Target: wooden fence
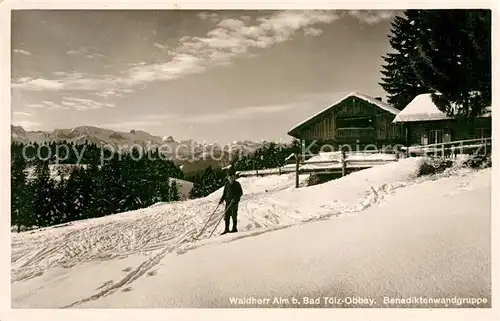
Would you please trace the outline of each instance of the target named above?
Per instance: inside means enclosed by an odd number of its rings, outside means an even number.
[[[369,168],[375,166],[397,161],[399,155],[397,151],[391,152],[376,150],[373,151],[348,153],[346,152],[338,152],[339,159],[334,158],[325,160],[313,160],[319,155],[295,155],[293,159],[289,156],[288,160],[294,160],[295,164],[288,164],[282,167],[267,169],[260,169],[244,171],[237,171],[240,177],[276,175],[296,173],[296,184],[298,187],[298,178],[300,174],[310,173],[319,174],[339,174],[346,175],[348,171]],[[392,158],[387,156],[392,154]],[[356,156],[361,158],[356,160]],[[378,154],[382,157],[377,158]],[[367,156],[369,158],[362,158]]]
[[[423,145],[411,146],[402,148],[408,156],[420,156],[433,154],[437,156],[455,156],[458,154],[465,154],[478,155],[482,153],[485,155],[491,154],[491,137],[487,138],[482,138],[465,140],[442,143]]]
[[[319,175],[326,174],[338,174],[344,176],[350,171],[369,168],[376,166],[398,161],[400,157],[422,156],[435,155],[440,157],[455,156],[458,154],[467,154],[476,155],[482,152],[487,155],[491,153],[491,138],[481,138],[479,139],[474,139],[433,144],[403,147],[399,150],[378,150],[358,152],[337,152],[340,157],[336,158],[320,160],[314,160],[314,158],[321,158],[320,155],[291,155],[287,157],[287,161],[294,161],[294,164],[288,164],[281,167],[266,169],[260,169],[244,171],[238,171],[239,177],[277,175],[295,173],[296,179],[295,186],[299,187],[299,174],[312,173]]]

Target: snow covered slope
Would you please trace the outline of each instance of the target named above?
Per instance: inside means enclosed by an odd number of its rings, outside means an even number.
[[[185,200],[189,199],[189,195],[194,186],[194,183],[189,181],[184,180],[175,178],[170,178],[170,181],[174,181],[176,184],[178,189],[178,193],[180,198],[180,200]]]
[[[220,196],[221,190],[203,199],[169,204],[158,204],[149,208],[92,220],[76,222],[71,225],[12,235],[12,307],[232,307],[228,296],[283,297],[356,295],[374,297],[382,293],[388,296],[425,295],[489,296],[490,206],[490,171],[453,170],[436,178],[416,179],[415,174],[422,159],[412,158],[354,173],[336,181],[294,190],[294,175],[240,179],[245,193],[239,213],[241,233],[207,238],[217,223],[219,217],[213,217],[204,233],[195,240]]]

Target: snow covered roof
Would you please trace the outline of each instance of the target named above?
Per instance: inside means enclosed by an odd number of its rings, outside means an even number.
[[[335,107],[343,101],[349,98],[354,97],[358,98],[374,105],[386,111],[396,115],[401,111],[383,102],[374,98],[364,94],[356,92],[351,92],[326,108],[317,113],[296,125],[288,132],[291,132],[297,129],[323,113],[326,112]]]
[[[439,120],[452,119],[440,110],[432,100],[432,93],[424,93],[416,96],[402,111],[398,113],[392,123],[401,122],[430,121]],[[491,107],[487,107],[486,110],[489,111],[481,116],[483,117],[491,117]]]
[[[430,93],[417,95],[399,114],[397,114],[393,122],[425,121],[449,119],[447,115],[440,110],[438,108],[432,100]]]

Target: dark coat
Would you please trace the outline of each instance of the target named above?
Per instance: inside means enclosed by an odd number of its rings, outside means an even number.
[[[228,182],[226,182],[220,202],[226,201],[226,203],[233,201],[233,203],[237,203],[240,201],[241,197],[243,194],[242,188],[240,183],[236,181],[235,180],[232,184]]]

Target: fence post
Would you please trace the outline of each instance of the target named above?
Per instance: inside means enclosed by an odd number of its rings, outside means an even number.
[[[344,150],[341,151],[341,156],[342,172],[342,176],[345,176],[346,174],[346,155]]]
[[[295,154],[296,162],[296,166],[295,170],[296,174],[295,181],[295,187],[298,188],[299,186],[299,154],[297,153]]]

